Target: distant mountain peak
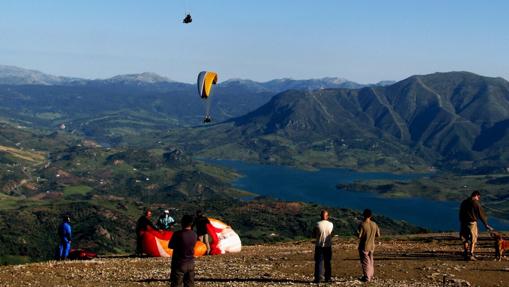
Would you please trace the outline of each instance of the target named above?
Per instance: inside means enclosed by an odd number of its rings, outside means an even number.
[[[336,77],[326,77],[319,79],[320,80],[332,83],[339,84],[346,82],[349,82],[349,80],[344,78]]]
[[[223,84],[227,84],[225,85],[232,84],[251,84],[255,83],[256,84],[260,84],[257,82],[249,79],[237,78],[232,78],[220,83]]]
[[[39,71],[35,70],[26,69],[13,66],[5,65],[0,65],[0,84],[25,85],[52,85],[61,83],[67,80],[71,80],[70,78],[60,77],[46,74]]]
[[[106,80],[106,81],[111,82],[116,82],[120,83],[120,82],[124,83],[129,82],[134,82],[150,84],[159,83],[173,82],[173,81],[167,78],[152,72],[142,72],[144,73],[134,74],[127,74],[115,76]]]

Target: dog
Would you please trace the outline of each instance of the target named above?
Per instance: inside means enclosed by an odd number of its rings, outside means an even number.
[[[495,240],[495,260],[497,261],[501,261],[504,256],[504,252],[509,249],[509,242],[508,240],[504,240],[500,232],[495,232],[495,231],[491,233],[491,235]]]

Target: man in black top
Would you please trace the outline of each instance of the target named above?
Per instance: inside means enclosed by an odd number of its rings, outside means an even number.
[[[145,231],[146,231],[148,226],[149,226],[155,230],[160,230],[152,223],[151,219],[152,213],[150,209],[147,209],[144,214],[138,220],[136,226],[137,243],[136,248],[136,255],[141,255],[143,254],[142,241],[142,236]]]
[[[494,229],[488,224],[487,217],[480,204],[480,191],[474,191],[469,198],[466,199],[461,203],[459,215],[460,223],[460,237],[463,242],[464,248],[464,254],[465,260],[477,260],[474,256],[475,246],[478,237],[478,233],[477,220],[480,219],[483,223],[486,228],[490,231]]]
[[[207,248],[207,253],[206,251],[207,256],[209,254],[211,249],[210,247],[209,236],[207,230],[207,224],[211,224],[208,218],[204,216],[201,210],[197,210],[194,224],[196,227],[196,232],[199,240],[205,244]]]
[[[168,245],[169,248],[173,249],[171,264],[171,273],[170,275],[171,287],[182,287],[180,286],[190,287],[194,287],[194,248],[197,241],[197,236],[192,229],[193,221],[193,217],[190,215],[184,215],[181,221],[182,229],[174,233]]]

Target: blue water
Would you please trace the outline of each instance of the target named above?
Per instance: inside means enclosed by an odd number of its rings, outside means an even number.
[[[421,198],[409,198],[397,199],[385,198],[375,193],[340,190],[335,187],[339,183],[350,183],[357,180],[384,179],[407,180],[424,176],[417,174],[401,174],[357,172],[344,169],[328,168],[315,171],[306,171],[285,166],[265,165],[226,160],[214,160],[206,162],[230,168],[243,175],[232,184],[236,187],[260,195],[269,196],[283,200],[310,202],[322,204],[328,206],[361,210],[368,208],[372,209],[375,214],[381,214],[396,219],[404,220],[410,223],[436,231],[458,230],[458,215],[460,202],[446,201],[438,201]],[[491,217],[488,222],[497,230],[509,230],[509,222]]]

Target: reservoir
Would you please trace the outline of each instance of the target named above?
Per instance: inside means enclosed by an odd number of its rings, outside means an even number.
[[[345,169],[327,168],[316,171],[307,171],[285,166],[267,165],[248,163],[240,161],[220,160],[207,160],[208,163],[218,165],[232,169],[243,175],[232,184],[236,187],[260,195],[268,196],[283,200],[309,202],[335,207],[362,210],[366,208],[372,209],[375,215],[380,214],[396,219],[403,220],[416,225],[436,231],[457,231],[459,227],[458,216],[460,202],[448,201],[438,201],[422,198],[385,198],[375,193],[340,190],[335,187],[339,183],[349,183],[360,180],[383,179],[408,180],[424,176],[420,174],[399,174],[372,172],[357,172]],[[495,218],[489,216],[489,222],[496,230],[509,230],[509,222]],[[481,223],[480,230],[484,230]]]

